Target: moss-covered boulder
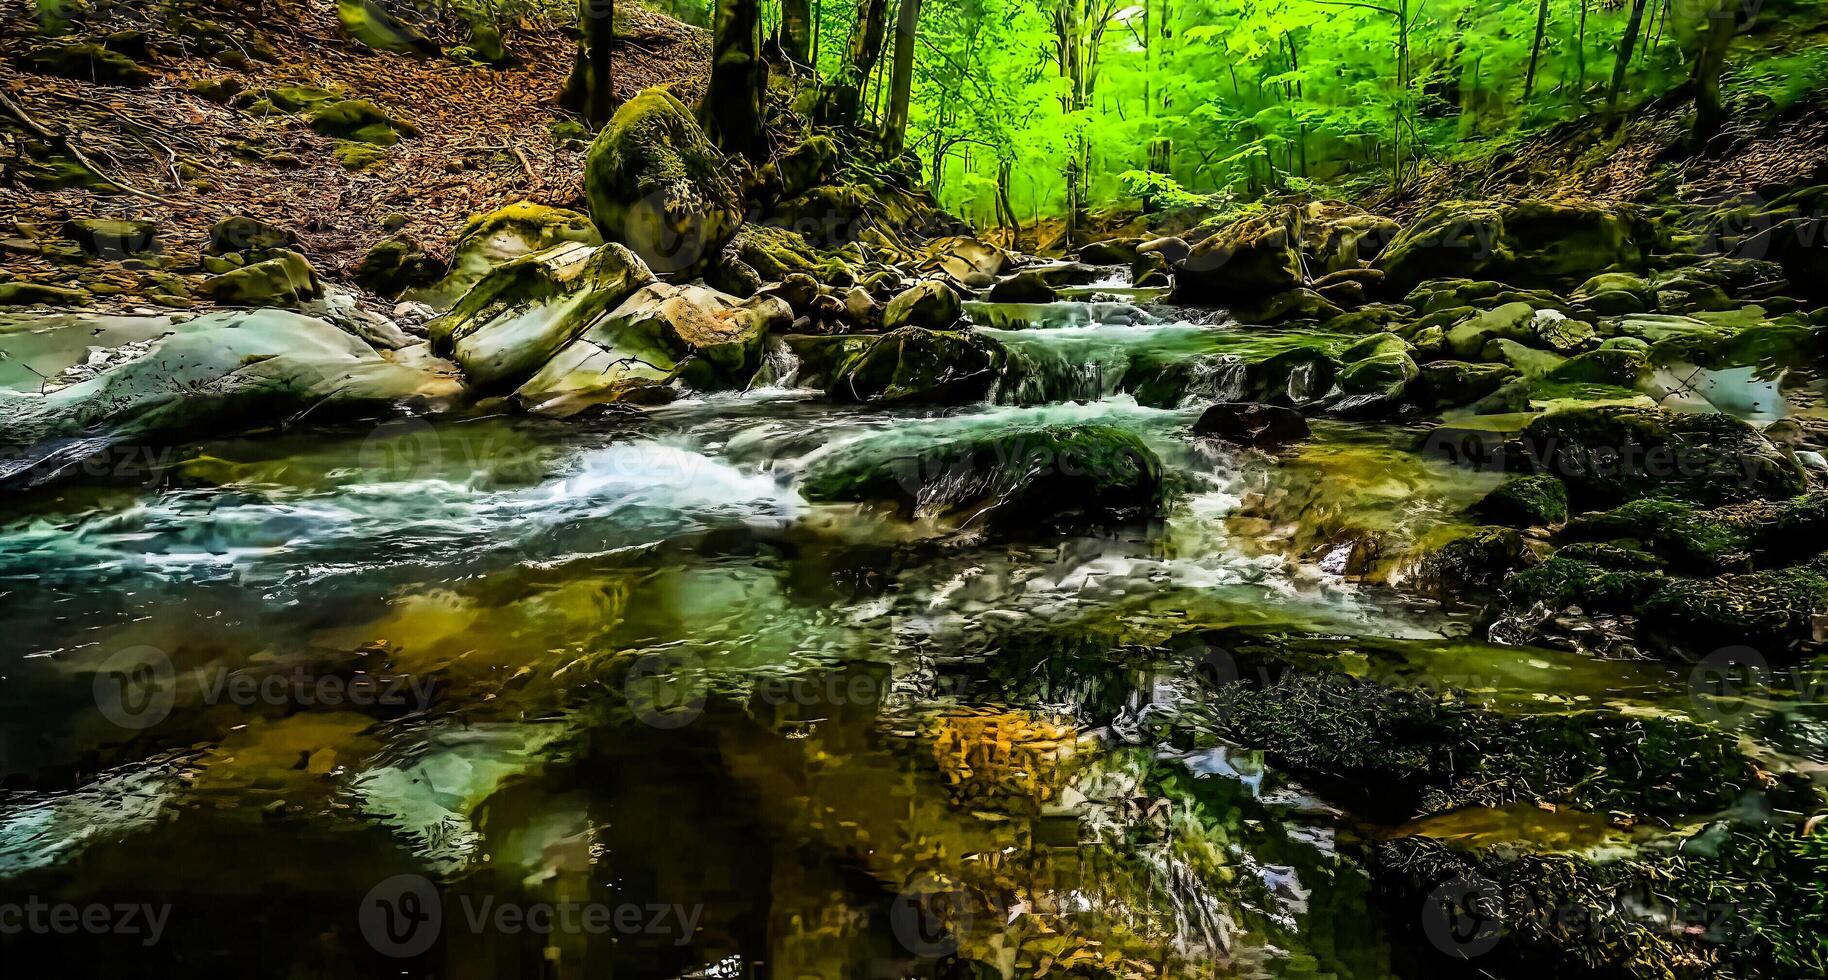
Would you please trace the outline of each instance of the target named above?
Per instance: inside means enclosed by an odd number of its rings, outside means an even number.
[[[1316,275],[1359,269],[1365,263],[1375,258],[1400,230],[1400,223],[1341,201],[1323,200],[1308,203],[1298,209],[1301,248],[1308,258],[1308,268]]]
[[[1253,302],[1304,286],[1298,240],[1290,230],[1291,216],[1281,209],[1235,222],[1194,245],[1185,259],[1175,265],[1172,301],[1193,305],[1219,305]]]
[[[627,245],[659,275],[692,273],[715,259],[743,221],[742,197],[728,164],[706,137],[689,110],[664,89],[652,87],[624,104],[593,142],[587,156],[585,182],[592,218],[606,239]]]
[[[1511,574],[1534,563],[1537,557],[1520,534],[1508,527],[1487,526],[1477,528],[1434,549],[1399,573],[1393,584],[1404,591],[1443,600],[1472,598],[1494,594]]]
[[[1574,384],[1606,385],[1623,388],[1633,388],[1651,373],[1648,357],[1644,352],[1627,348],[1614,347],[1589,351],[1570,358],[1547,371],[1543,376],[1547,381]]]
[[[411,22],[424,16],[411,0],[395,3],[388,0],[337,0],[337,16],[345,34],[362,45],[375,50],[429,57],[440,55],[439,46]]]
[[[342,140],[379,146],[394,146],[401,138],[420,135],[417,127],[388,113],[369,99],[340,99],[315,103],[303,112],[311,129],[323,135]]]
[[[408,289],[428,286],[436,282],[444,273],[444,264],[432,258],[414,236],[402,231],[379,241],[363,256],[354,271],[356,281],[365,288],[385,297],[397,297]]]
[[[1828,557],[1807,565],[1706,579],[1671,578],[1641,603],[1637,610],[1644,624],[1668,638],[1672,644],[1692,650],[1705,650],[1724,645],[1746,644],[1762,650],[1781,651],[1828,640],[1828,631],[1819,625],[1828,614]]]
[[[896,432],[837,447],[809,463],[799,488],[810,501],[892,502],[904,516],[941,517],[1000,532],[1062,530],[1152,518],[1163,500],[1162,467],[1157,455],[1132,433],[1103,423],[975,430],[929,434],[915,443]]]
[[[1611,510],[1583,515],[1569,522],[1559,537],[1575,542],[1629,542],[1686,571],[1708,574],[1782,565],[1814,556],[1828,536],[1828,491],[1815,491],[1789,500],[1759,501],[1709,508],[1682,501],[1655,498],[1629,501]]]
[[[1057,291],[1047,283],[1044,277],[1033,271],[1021,271],[998,281],[991,288],[986,297],[989,302],[1030,304],[1054,302],[1058,297]]]
[[[1438,360],[1419,366],[1418,387],[1412,392],[1413,400],[1427,408],[1438,409],[1469,405],[1492,394],[1509,382],[1519,377],[1519,372],[1505,364],[1472,363],[1453,360]]]
[[[1567,483],[1571,503],[1579,510],[1609,508],[1638,497],[1660,496],[1711,505],[1797,496],[1806,488],[1800,465],[1747,423],[1726,415],[1675,413],[1653,409],[1603,407],[1558,412],[1537,418],[1522,432],[1521,441],[1533,465]]]
[[[820,134],[811,136],[781,153],[761,168],[758,178],[765,192],[772,200],[783,200],[798,197],[827,180],[839,156],[839,146],[829,135]]]
[[[301,254],[279,248],[273,252],[273,257],[208,278],[200,286],[200,292],[219,303],[233,306],[291,308],[322,295],[323,289],[312,266]]]
[[[915,327],[906,327],[883,334],[827,337],[799,335],[786,337],[788,346],[800,360],[799,383],[824,390],[834,400],[875,404],[916,403],[964,404],[982,400],[990,394],[1008,360],[1007,351],[995,341],[976,333],[936,331]]]
[[[1643,313],[1650,310],[1654,302],[1654,293],[1650,284],[1641,277],[1628,273],[1603,273],[1589,279],[1580,286],[1571,297],[1574,301],[1603,316]]]
[[[244,215],[235,215],[217,221],[211,228],[206,253],[212,255],[246,252],[263,252],[273,249],[296,248],[297,236],[293,231]]]
[[[567,243],[597,246],[604,242],[588,214],[524,201],[469,218],[454,243],[447,276],[432,287],[410,291],[405,298],[429,304],[436,309],[447,309],[478,283],[489,271],[515,259]]]
[[[108,259],[117,259],[151,254],[160,251],[157,223],[149,220],[127,220],[92,218],[78,218],[66,222],[61,229],[63,237],[76,243],[88,255]]]
[[[1590,201],[1563,200],[1504,202],[1446,202],[1430,209],[1396,236],[1377,259],[1376,266],[1384,270],[1393,289],[1406,290],[1427,279],[1450,277],[1496,280],[1519,286],[1556,288],[1573,285],[1605,271],[1631,271],[1641,267],[1654,234],[1646,221],[1630,206]]]
[[[47,306],[77,306],[89,300],[92,295],[84,290],[28,281],[0,281],[0,307],[8,307],[42,305]]]
[[[1538,475],[1514,479],[1493,490],[1471,508],[1471,512],[1488,523],[1510,527],[1534,527],[1560,524],[1568,518],[1568,501],[1566,487],[1554,476]]]
[[[962,313],[962,304],[957,294],[950,286],[939,280],[926,280],[896,295],[887,305],[882,314],[883,329],[894,330],[908,326],[939,330],[953,326]]]
[[[1533,341],[1535,336],[1532,326],[1535,310],[1527,303],[1517,301],[1466,317],[1453,324],[1446,332],[1446,345],[1454,357],[1463,360],[1477,360],[1490,342],[1496,338],[1520,342]]]
[[[1340,371],[1336,383],[1342,397],[1329,408],[1334,414],[1359,415],[1388,411],[1400,406],[1410,383],[1420,375],[1419,369],[1409,355],[1400,349],[1386,349],[1344,366]]]
[[[132,86],[145,85],[153,79],[153,73],[124,53],[100,44],[89,42],[53,42],[36,47],[27,54],[27,61],[36,72],[61,77],[104,84]]]

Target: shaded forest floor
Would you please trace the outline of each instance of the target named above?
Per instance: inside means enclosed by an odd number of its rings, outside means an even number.
[[[580,201],[585,142],[555,134],[552,125],[564,117],[553,103],[574,58],[574,40],[557,27],[523,22],[507,34],[512,67],[471,66],[361,49],[341,33],[332,0],[289,0],[251,18],[272,54],[232,68],[202,55],[172,55],[170,45],[183,42],[166,28],[148,27],[153,54],[135,58],[153,74],[149,83],[132,87],[50,76],[29,70],[26,53],[42,39],[20,7],[9,7],[0,26],[0,87],[39,122],[70,137],[113,180],[139,193],[102,194],[86,188],[39,190],[14,179],[20,159],[11,133],[0,127],[0,211],[17,221],[53,226],[72,216],[156,220],[167,251],[189,253],[206,241],[212,222],[240,213],[297,231],[302,252],[331,278],[342,279],[376,241],[402,227],[440,256],[469,215],[525,198],[560,205]],[[259,115],[202,97],[192,84],[230,78],[250,90],[282,85],[315,85],[369,100],[420,130],[361,169],[349,169],[334,156],[338,143],[290,114]],[[709,34],[629,4],[618,18],[617,89],[624,98],[650,85],[671,84],[682,98],[697,99],[709,75]],[[0,265],[18,274],[44,274],[56,268],[48,260],[10,250]]]

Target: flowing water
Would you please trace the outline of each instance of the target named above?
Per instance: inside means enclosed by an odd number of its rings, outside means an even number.
[[[404,421],[219,441],[186,449],[153,483],[83,483],[13,502],[0,532],[0,628],[13,638],[0,689],[0,890],[9,899],[147,909],[147,929],[5,937],[12,963],[105,962],[143,972],[258,976],[647,977],[884,977],[957,975],[963,962],[1014,975],[1417,977],[1415,910],[1380,907],[1348,844],[1373,832],[1262,761],[1201,729],[1199,665],[1163,644],[1197,627],[1246,627],[1383,639],[1367,670],[1450,684],[1512,711],[1609,704],[1652,710],[1677,686],[1664,668],[1486,646],[1439,609],[1406,602],[1379,583],[1405,548],[1452,527],[1496,478],[1420,457],[1402,428],[1322,424],[1314,441],[1281,461],[1191,438],[1198,402],[1222,394],[1228,365],[1329,338],[1189,321],[1174,311],[1099,300],[972,313],[1015,352],[1021,371],[990,403],[953,409],[857,409],[784,388],[687,400],[638,418],[555,423],[508,417]],[[809,504],[797,475],[818,458],[1070,420],[1098,420],[1135,432],[1163,457],[1176,495],[1159,521],[1114,533],[986,545],[870,507]],[[1604,827],[1472,816],[1412,830],[1453,839],[1511,833],[1598,848],[1612,843]],[[1168,396],[1138,397],[1151,372],[1194,362],[1196,382]],[[1382,561],[1342,570],[1338,549],[1378,538]]]

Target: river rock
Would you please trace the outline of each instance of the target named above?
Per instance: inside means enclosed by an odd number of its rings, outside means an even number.
[[[1559,479],[1549,475],[1535,475],[1511,480],[1489,493],[1471,508],[1471,512],[1487,523],[1510,527],[1534,527],[1560,524],[1568,517],[1568,498],[1566,488]]]
[[[491,270],[510,261],[569,242],[595,247],[604,241],[587,214],[523,201],[469,219],[454,243],[447,276],[430,288],[410,290],[404,297],[444,311],[461,298]]]
[[[654,281],[651,273],[633,252],[615,243],[595,247],[569,242],[510,261],[491,271],[449,312],[429,324],[434,350],[455,360],[474,384],[486,390],[517,386],[534,374],[558,351],[642,286]]]
[[[1721,414],[1690,414],[1626,407],[1600,407],[1559,412],[1536,418],[1522,433],[1521,442],[1535,466],[1567,483],[1571,503],[1580,510],[1610,507],[1640,496],[1661,496],[1711,505],[1796,496],[1806,488],[1801,466],[1746,422]]]
[[[1261,449],[1272,449],[1310,438],[1311,431],[1305,417],[1293,409],[1259,403],[1223,402],[1209,406],[1194,424],[1193,433],[1198,436],[1212,436],[1231,442],[1254,446]]]
[[[956,292],[941,280],[927,280],[902,292],[891,300],[882,314],[883,329],[894,330],[908,326],[921,327],[936,330],[952,326],[962,314],[962,304]]]
[[[1330,273],[1357,269],[1377,256],[1396,236],[1401,226],[1394,220],[1340,201],[1324,200],[1310,203],[1299,208],[1302,250],[1309,258],[1309,270],[1318,273]]]
[[[1257,302],[1274,295],[1301,288],[1304,283],[1297,241],[1288,229],[1288,214],[1279,211],[1236,221],[1193,246],[1187,257],[1174,266],[1174,290],[1170,301],[1193,305],[1222,305]]]
[[[1375,263],[1388,274],[1391,287],[1404,291],[1428,279],[1457,277],[1499,280],[1516,286],[1555,288],[1581,282],[1601,272],[1640,269],[1653,236],[1647,222],[1631,206],[1581,200],[1528,201],[1449,202],[1434,206],[1396,236]]]
[[[1054,302],[1059,296],[1054,288],[1048,284],[1043,277],[1031,270],[1021,272],[997,282],[990,290],[987,296],[989,303],[1017,303],[1030,304]]]
[[[1068,530],[1145,519],[1157,513],[1163,494],[1161,461],[1136,435],[1110,425],[1085,423],[1016,429],[992,429],[926,436],[913,445],[896,432],[837,447],[807,465],[800,491],[813,501],[881,501],[894,503],[904,516],[939,516],[1000,533]]]
[[[921,403],[964,404],[982,400],[990,393],[1007,361],[1007,351],[997,342],[976,333],[935,331],[917,327],[906,327],[878,335],[822,336],[791,335],[785,341],[800,361],[799,384],[823,389],[833,400],[874,404]]]
[[[656,274],[693,274],[715,259],[743,221],[741,194],[728,163],[711,144],[688,109],[663,88],[649,88],[624,104],[593,142],[587,156],[585,181],[592,218],[605,239],[629,246]]]
[[[303,255],[279,248],[273,252],[274,257],[206,279],[199,288],[203,294],[222,304],[237,306],[290,308],[321,296],[323,291],[314,270]]]
[[[1420,365],[1418,402],[1429,408],[1436,409],[1469,405],[1492,394],[1520,375],[1510,365],[1477,363],[1451,360],[1438,360]]]

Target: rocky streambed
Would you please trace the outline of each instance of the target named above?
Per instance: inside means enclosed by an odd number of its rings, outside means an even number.
[[[212,274],[287,283],[286,295],[208,313],[18,312],[0,318],[5,515],[0,525],[0,623],[14,639],[1,690],[0,894],[158,912],[158,926],[81,937],[92,962],[164,962],[262,975],[1005,976],[1814,975],[1821,965],[1823,712],[1815,677],[1828,603],[1828,510],[1822,489],[1821,324],[1795,262],[1685,252],[1671,225],[1610,206],[1511,202],[1447,210],[1406,227],[1331,204],[1242,221],[1200,239],[1102,242],[1069,261],[1039,261],[963,236],[897,239],[890,221],[837,248],[772,225],[722,221],[673,231],[719,247],[686,261],[586,216],[525,204],[475,220],[438,276],[414,276],[392,318],[364,311],[270,241]],[[785,169],[771,177],[780,212],[846,196]],[[44,931],[8,939],[21,963],[67,957],[70,937]],[[678,124],[663,98],[635,109]]]

